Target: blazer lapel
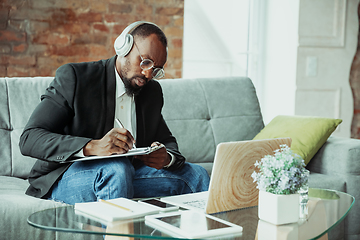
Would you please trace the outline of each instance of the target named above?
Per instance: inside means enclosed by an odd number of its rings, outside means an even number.
[[[105,93],[106,101],[106,108],[105,113],[106,115],[105,134],[112,129],[114,125],[115,111],[115,94],[116,89],[115,68],[115,63],[116,59],[116,55],[110,59],[106,61],[106,95]]]

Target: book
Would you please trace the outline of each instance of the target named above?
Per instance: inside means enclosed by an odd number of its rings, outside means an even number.
[[[93,160],[110,158],[119,157],[125,157],[134,156],[147,155],[160,149],[164,147],[163,145],[159,146],[147,147],[138,148],[134,148],[130,150],[126,153],[122,154],[115,154],[107,156],[96,156],[80,157],[72,158],[74,159],[63,161],[65,162],[69,162],[84,161]]]
[[[75,212],[103,222],[110,222],[127,219],[134,218],[142,217],[150,214],[159,213],[159,210],[147,205],[139,203],[136,201],[124,198],[115,198],[117,199],[105,200],[101,200],[97,202],[75,203]]]

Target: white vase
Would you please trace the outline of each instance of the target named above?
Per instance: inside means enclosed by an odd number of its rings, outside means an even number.
[[[265,221],[259,219],[258,223],[257,232],[258,236],[258,240],[276,240],[280,239],[287,240],[297,240],[302,238],[299,238],[299,228],[298,223],[287,224],[281,225],[275,225]],[[310,238],[305,238],[308,239]]]
[[[299,209],[300,211],[299,202],[299,194],[282,195],[274,194],[267,192],[263,191],[259,191],[258,215],[260,219],[271,223],[277,225],[292,223],[299,221]]]

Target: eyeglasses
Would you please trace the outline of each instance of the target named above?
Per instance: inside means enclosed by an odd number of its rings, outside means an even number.
[[[149,70],[153,68],[152,75],[153,79],[157,79],[156,80],[163,78],[165,74],[165,72],[163,68],[154,68],[154,63],[151,59],[144,59],[141,55],[139,50],[134,40],[134,45],[135,45],[138,52],[142,60],[140,64],[141,69],[145,70]]]

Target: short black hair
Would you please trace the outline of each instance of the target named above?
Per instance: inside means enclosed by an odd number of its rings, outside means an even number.
[[[167,47],[167,38],[163,31],[158,27],[155,25],[147,23],[143,23],[145,24],[142,24],[136,28],[131,32],[131,35],[140,37],[144,38],[147,37],[152,34],[156,34],[160,42],[166,47]]]

